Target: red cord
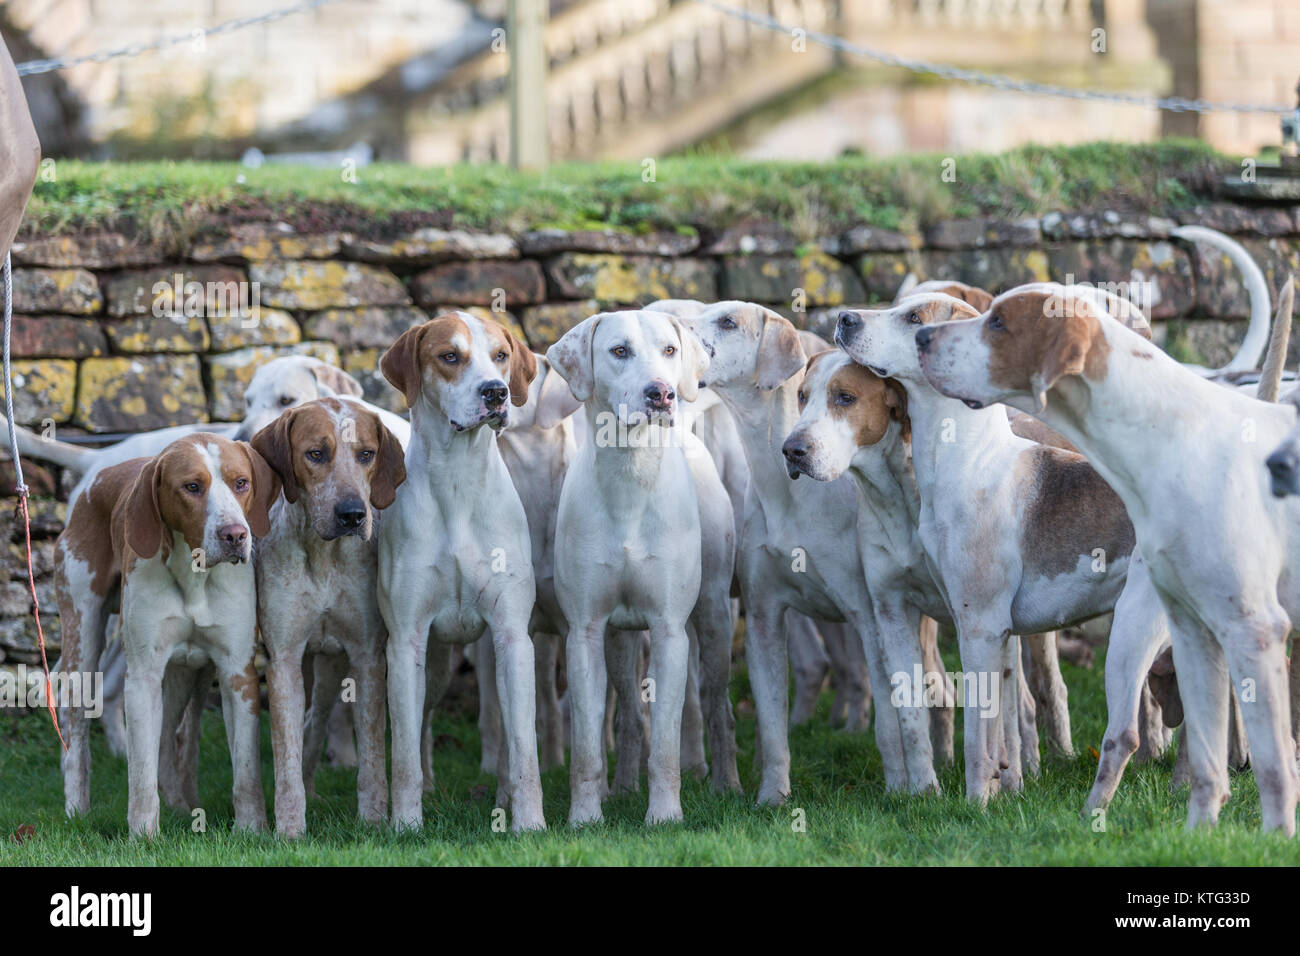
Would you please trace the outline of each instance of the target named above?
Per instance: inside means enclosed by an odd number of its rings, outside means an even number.
[[[35,620],[45,679],[47,705],[57,734],[64,751],[68,750],[67,744],[62,735],[55,705],[43,631],[41,624],[39,602],[35,587],[30,528],[30,521],[27,503],[27,488],[18,489],[19,508],[25,526],[26,552],[29,586],[33,603],[33,614]]]

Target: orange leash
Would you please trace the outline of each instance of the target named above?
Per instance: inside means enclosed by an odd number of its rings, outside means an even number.
[[[30,521],[27,503],[28,489],[24,486],[18,490],[19,498],[18,506],[24,523],[26,554],[29,587],[33,603],[33,615],[35,620],[45,682],[47,706],[55,729],[64,751],[67,752],[68,746],[62,735],[55,704],[43,630],[40,618],[40,607],[34,582],[34,574],[30,530]]]

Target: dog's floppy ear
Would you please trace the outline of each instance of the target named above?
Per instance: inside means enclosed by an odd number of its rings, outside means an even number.
[[[698,336],[686,327],[675,316],[669,315],[669,320],[676,330],[681,348],[681,379],[677,384],[677,392],[683,401],[694,402],[698,396],[699,382],[709,367],[709,358]]]
[[[885,399],[890,418],[900,423],[902,436],[905,441],[910,441],[911,433],[907,394],[902,385],[894,379],[886,378],[882,380],[885,387]]]
[[[377,509],[383,510],[392,504],[395,499],[396,490],[406,479],[404,452],[399,441],[383,424],[377,416],[373,416],[376,420],[379,438],[379,445],[376,456],[376,462],[370,485],[370,504]]]
[[[551,368],[550,362],[543,356],[539,356],[539,374],[541,378],[534,417],[533,426],[544,429],[550,429],[572,415],[581,407],[581,403],[575,399],[569,387],[563,378]]]
[[[969,302],[969,300],[962,298],[957,302],[953,303],[949,310],[947,321],[955,321],[962,320],[979,316],[984,310]],[[989,302],[991,303],[993,297],[989,296]]]
[[[341,369],[319,360],[311,366],[311,372],[316,382],[321,397],[346,396],[359,397],[363,396],[363,389],[359,382],[349,374]]]
[[[288,503],[296,503],[300,493],[294,470],[295,459],[291,442],[291,429],[298,410],[294,408],[285,411],[271,423],[263,428],[252,438],[251,448],[256,454],[278,477],[283,486],[283,493]]]
[[[522,407],[527,403],[529,387],[537,374],[537,362],[535,354],[509,330],[503,327],[511,346],[509,385],[512,405]]]
[[[1097,321],[1091,312],[1092,304],[1078,297],[1063,303],[1058,296],[1055,301],[1049,300],[1044,306],[1044,314],[1038,321],[1054,323],[1054,328],[1047,334],[1047,345],[1043,353],[1041,368],[1031,376],[1031,384],[1038,411],[1046,409],[1048,391],[1065,376],[1083,374],[1088,352],[1092,344],[1092,333]]]
[[[991,305],[994,298],[992,294],[980,288],[967,285],[962,289],[959,298],[977,309],[975,314],[981,314],[987,311]]]
[[[165,537],[165,525],[162,518],[159,504],[160,470],[159,465],[160,455],[148,461],[139,473],[127,494],[126,505],[126,542],[133,552],[144,558],[152,557],[157,553]]]
[[[594,377],[592,344],[597,327],[605,313],[601,313],[589,317],[576,325],[563,335],[557,342],[550,346],[545,354],[551,366],[567,383],[574,398],[581,403],[590,399],[594,388]]]
[[[382,356],[380,362],[380,369],[387,381],[403,394],[408,408],[413,408],[419,396],[422,384],[422,372],[419,362],[419,346],[423,333],[431,324],[427,322],[404,332]]]
[[[766,314],[760,337],[756,367],[757,386],[765,391],[775,389],[797,372],[803,368],[807,359],[797,330],[791,322],[775,312],[764,310]]]
[[[248,458],[253,472],[253,492],[245,513],[252,533],[256,537],[263,537],[270,532],[270,508],[279,496],[281,489],[281,480],[262,455],[249,443],[240,441],[236,443]]]

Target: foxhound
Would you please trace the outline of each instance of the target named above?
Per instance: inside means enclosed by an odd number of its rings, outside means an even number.
[[[865,729],[869,722],[871,697],[865,658],[859,641],[840,623],[822,621],[815,623],[797,611],[789,611],[786,620],[787,640],[794,687],[790,724],[797,726],[810,720],[829,671],[834,695],[831,710],[831,723],[849,730]],[[742,442],[733,416],[714,390],[703,387],[689,412],[693,429],[709,451],[731,499],[734,516],[743,516],[749,483],[749,471]],[[692,320],[710,306],[697,300],[676,299],[653,301],[644,308],[653,311],[665,311],[683,321]],[[799,338],[808,356],[832,347],[812,332],[799,330]]]
[[[554,559],[556,512],[564,476],[576,452],[576,424],[573,417],[580,407],[562,377],[553,370],[544,356],[534,354],[538,373],[529,387],[527,401],[514,412],[510,427],[498,435],[498,447],[527,515],[537,596],[529,628],[534,643],[540,768],[544,770],[564,764],[564,735],[557,685],[560,637],[568,631],[556,597]],[[481,769],[496,773],[501,728],[501,709],[496,699],[493,650],[490,642],[478,642],[475,665],[479,680]],[[431,766],[431,737],[425,741],[425,763]]]
[[[407,420],[362,401],[360,383],[341,369],[309,356],[285,356],[269,361],[256,370],[245,393],[245,417],[242,423],[198,423],[139,433],[105,448],[87,448],[45,437],[15,426],[20,453],[52,462],[82,475],[68,500],[75,500],[104,468],[135,458],[156,455],[176,440],[202,432],[246,441],[285,410],[319,398],[335,396],[346,399],[378,416],[405,448],[411,432]],[[122,700],[124,666],[121,660],[121,643],[109,642],[98,668],[105,672],[103,724],[111,753],[125,756],[126,738]],[[4,418],[0,414],[0,428],[4,428]],[[351,733],[347,723],[341,729]]]
[[[280,489],[280,481],[259,454],[247,445],[211,435],[197,435],[175,441],[156,457],[131,460],[105,469],[72,502],[67,524],[56,544],[55,584],[63,630],[61,669],[71,672],[93,670],[102,650],[108,610],[120,600],[121,636],[128,667],[125,690],[129,789],[128,821],[133,835],[155,835],[159,820],[159,760],[174,761],[175,747],[160,747],[164,732],[176,728],[204,667],[214,666],[221,690],[234,771],[235,820],[237,828],[263,830],[266,818],[258,758],[259,681],[254,665],[256,605],[251,539],[269,532],[269,510]],[[88,725],[75,707],[67,710],[69,748],[64,760],[66,812],[85,813],[89,803]]]
[[[378,543],[378,605],[388,632],[387,656],[392,751],[392,821],[398,828],[422,826],[421,732],[428,660],[436,698],[449,678],[450,643],[471,643],[486,633],[493,642],[498,697],[503,711],[508,772],[503,773],[514,831],[544,828],[535,726],[534,650],[527,630],[536,597],[527,515],[497,446],[496,432],[507,426],[510,405],[523,406],[536,371],[536,357],[499,322],[454,311],[406,331],[382,357],[380,367],[387,380],[403,394],[412,416],[412,435],[406,458],[407,479],[380,525]]]
[[[919,667],[923,654],[915,642],[884,647],[879,642],[857,543],[858,497],[851,481],[835,481],[796,490],[785,466],[780,446],[798,420],[797,376],[807,360],[799,334],[787,319],[759,305],[722,301],[688,322],[711,357],[704,382],[719,393],[736,420],[751,472],[736,567],[746,613],[746,656],[760,729],[761,775],[758,802],[778,805],[790,794],[785,617],[789,608],[820,620],[844,622],[863,648],[877,705],[875,728],[889,790],[922,791],[937,788],[927,712],[921,706],[894,708],[884,705],[891,697],[888,674]]]
[[[1294,407],[1262,402],[1211,383],[1158,350],[1094,302],[1069,295],[1067,290],[1035,288],[1004,293],[982,316],[924,330],[916,336],[921,366],[936,388],[975,408],[1002,401],[1039,417],[1082,450],[1128,508],[1153,587],[1168,612],[1185,720],[1191,782],[1188,824],[1214,823],[1228,795],[1228,697],[1234,687],[1240,698],[1266,827],[1294,835],[1297,782],[1291,729],[1284,644],[1300,606],[1296,569],[1300,509],[1270,495],[1265,458],[1296,424]]]
[[[377,560],[373,532],[379,512],[391,505],[406,474],[402,446],[375,415],[355,403],[328,397],[291,408],[255,434],[252,445],[282,481],[283,495],[270,509],[270,529],[256,547],[257,617],[268,655],[267,674],[275,765],[275,813],[277,833],[290,838],[305,833],[305,781],[313,779],[330,715],[350,665],[355,682],[355,719],[358,743],[358,813],[368,823],[387,819],[387,779],[385,763],[385,634],[375,598]],[[325,659],[316,671],[304,744],[304,656]]]
[[[704,446],[681,426],[679,401],[693,402],[708,360],[698,341],[670,314],[647,311],[600,313],[575,326],[547,351],[547,358],[585,408],[587,435],[566,474],[557,515],[555,573],[557,599],[569,626],[566,649],[572,728],[570,824],[577,826],[600,821],[605,774],[601,757],[607,631],[649,631],[651,724],[647,824],[680,820],[680,748],[689,652],[688,622],[695,627],[700,649],[700,689],[709,732],[715,788],[740,789],[735,763],[734,722],[727,693],[732,625],[730,598],[735,534],[729,499]],[[627,636],[610,633],[611,655],[626,659],[611,669],[624,676],[636,659]]]
[[[938,392],[924,377],[916,342],[945,323],[978,314],[968,303],[940,293],[926,293],[884,310],[844,310],[839,318],[834,338],[853,360],[883,377],[895,378],[905,390],[912,429],[913,464],[919,496],[918,535],[935,583],[941,587],[957,630],[964,668],[991,696],[976,708],[967,694],[965,744],[967,796],[978,803],[987,800],[996,779],[999,790],[1019,789],[1022,784],[1018,718],[1020,654],[1011,636],[1049,631],[1111,611],[1124,587],[1134,546],[1134,532],[1119,498],[1080,455],[1017,437],[1002,408],[970,408]],[[1157,603],[1146,600],[1144,622],[1154,630],[1164,620]],[[1010,767],[998,774],[999,752],[1005,747]]]

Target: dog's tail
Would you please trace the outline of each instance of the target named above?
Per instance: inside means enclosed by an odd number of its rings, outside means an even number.
[[[1202,226],[1188,225],[1171,229],[1171,235],[1188,242],[1204,244],[1224,253],[1241,273],[1250,300],[1250,318],[1246,334],[1239,349],[1231,361],[1213,374],[1252,371],[1257,368],[1269,338],[1270,304],[1269,290],[1262,272],[1253,258],[1239,243],[1218,231]]]
[[[1265,357],[1257,390],[1257,398],[1263,401],[1275,402],[1279,395],[1289,342],[1294,298],[1294,275],[1289,273],[1280,289],[1267,353]]]
[[[95,455],[95,449],[84,448],[39,435],[19,425],[15,425],[18,450],[20,454],[55,464],[73,471],[82,475],[91,468]],[[0,434],[7,434],[8,424],[7,419],[0,413]]]

